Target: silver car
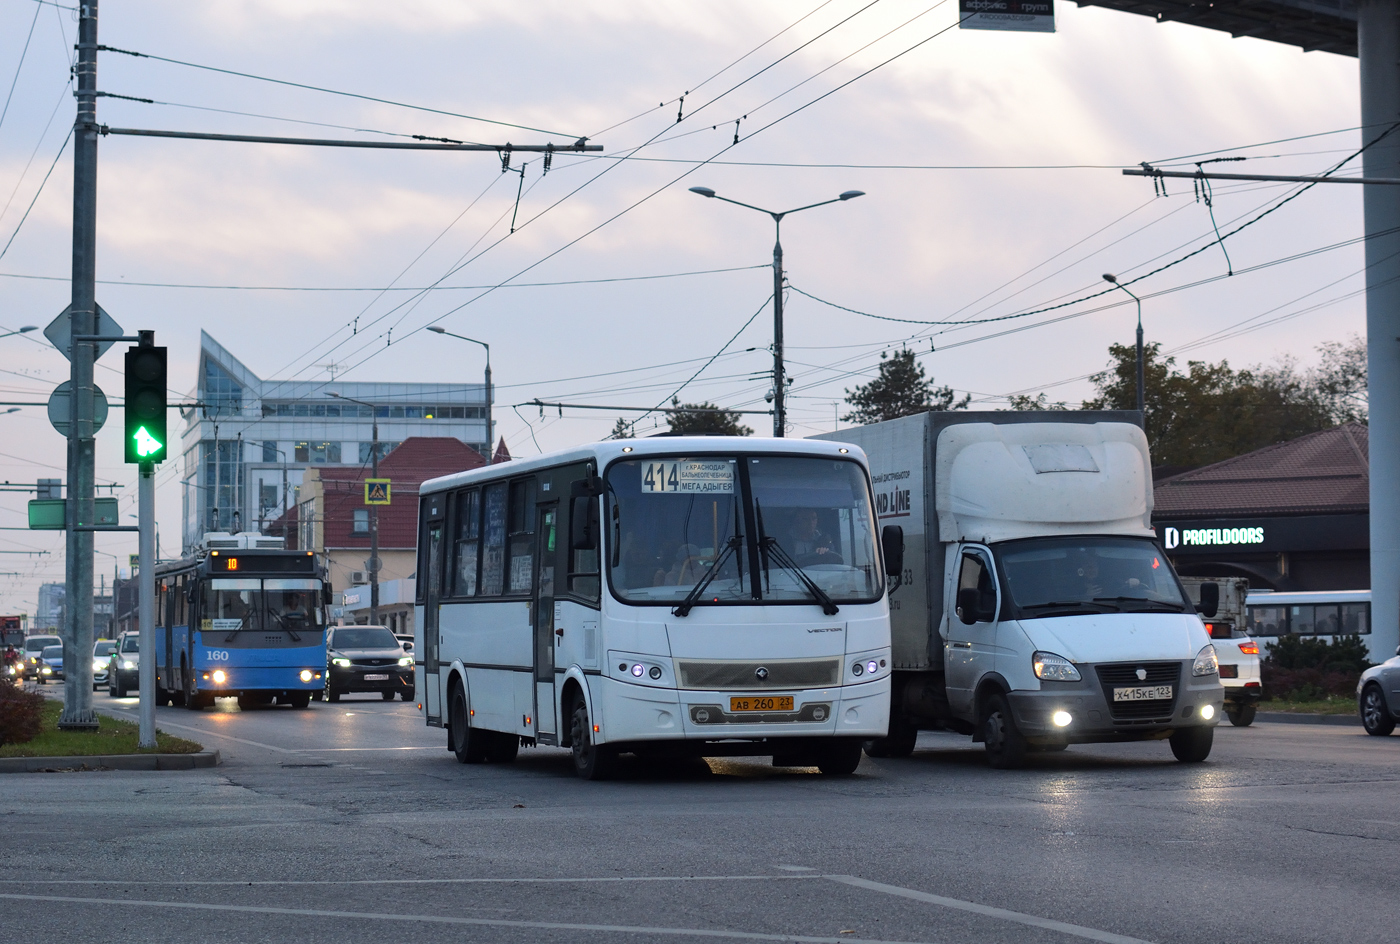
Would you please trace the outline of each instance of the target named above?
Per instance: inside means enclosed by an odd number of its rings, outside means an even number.
[[[1395,729],[1400,713],[1400,648],[1397,648],[1397,655],[1380,664],[1367,669],[1360,677],[1357,689],[1359,711],[1366,733],[1375,736],[1387,736]]]

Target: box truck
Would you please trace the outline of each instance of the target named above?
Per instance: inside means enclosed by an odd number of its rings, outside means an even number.
[[[888,735],[865,745],[873,757],[911,754],[920,729],[951,730],[983,743],[993,767],[1019,767],[1029,752],[1059,750],[1076,743],[1167,739],[1178,760],[1195,763],[1207,758],[1224,703],[1215,650],[1198,612],[1214,615],[1213,585],[1207,585],[1199,609],[1189,598],[1151,530],[1152,482],[1147,442],[1136,411],[960,412],[925,413],[816,437],[855,444],[869,456],[879,522],[903,527],[904,556],[900,584],[890,595],[894,687]]]

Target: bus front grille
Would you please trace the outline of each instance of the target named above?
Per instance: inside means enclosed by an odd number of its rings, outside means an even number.
[[[836,685],[840,681],[841,661],[838,657],[802,660],[734,661],[708,661],[676,660],[676,665],[681,687],[691,689],[713,690],[722,689],[742,689],[809,688]]]

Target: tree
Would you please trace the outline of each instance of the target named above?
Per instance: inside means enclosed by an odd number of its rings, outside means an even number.
[[[748,436],[753,434],[753,429],[740,424],[741,414],[721,409],[711,402],[681,404],[674,396],[671,402],[676,411],[669,413],[670,433],[679,435],[694,434],[713,434],[733,436]]]
[[[607,439],[613,440],[628,439],[634,438],[632,427],[625,418],[619,417]]]
[[[1325,403],[1335,422],[1366,422],[1368,417],[1367,341],[1358,335],[1354,335],[1346,342],[1325,342],[1317,348],[1321,354],[1321,363],[1307,374],[1307,381],[1321,401]]]
[[[1154,342],[1144,348],[1145,402],[1145,427],[1154,464],[1188,469],[1215,462],[1336,425],[1332,411],[1314,386],[1288,360],[1273,368],[1249,368],[1236,371],[1225,360],[1215,364],[1202,361],[1189,361],[1184,372],[1177,369],[1174,357],[1161,357],[1160,344]],[[1111,344],[1109,369],[1091,378],[1099,395],[1083,403],[1083,409],[1134,410],[1136,401],[1136,352],[1134,346]]]
[[[842,420],[863,425],[889,420],[924,412],[966,409],[971,400],[970,394],[959,401],[951,387],[936,387],[932,378],[926,377],[924,369],[911,350],[904,348],[889,356],[882,352],[878,375],[869,383],[847,391],[846,401],[855,408]]]
[[[1013,394],[1008,397],[1010,411],[1039,411],[1066,410],[1071,409],[1065,401],[1049,402],[1046,394],[1042,392],[1034,397],[1022,394]]]

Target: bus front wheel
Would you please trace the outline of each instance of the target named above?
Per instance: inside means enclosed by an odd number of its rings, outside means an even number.
[[[616,770],[617,750],[607,745],[599,745],[593,740],[594,731],[585,702],[581,697],[575,701],[571,717],[570,731],[575,772],[581,778],[587,780],[608,780]]]
[[[846,740],[842,739],[827,746],[819,756],[817,766],[821,773],[826,776],[847,776],[853,774],[860,763],[862,752],[862,742],[857,740]]]
[[[486,733],[470,728],[467,705],[464,692],[460,685],[454,685],[450,702],[450,728],[451,748],[460,764],[479,764],[485,762],[487,746]]]

